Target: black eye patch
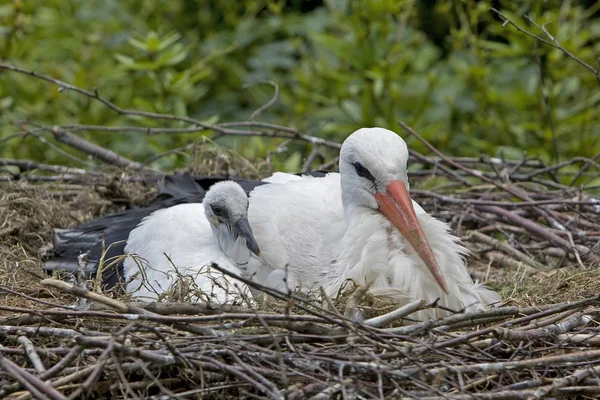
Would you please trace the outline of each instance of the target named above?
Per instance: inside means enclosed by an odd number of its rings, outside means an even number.
[[[356,161],[353,165],[355,168],[356,172],[358,176],[366,178],[371,181],[375,183],[375,178],[361,163],[357,162]]]
[[[218,217],[227,218],[227,212],[222,208],[218,206],[212,205],[211,204],[211,209],[214,215]]]

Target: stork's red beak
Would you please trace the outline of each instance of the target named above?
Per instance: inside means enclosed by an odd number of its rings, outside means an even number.
[[[380,210],[397,228],[408,241],[426,265],[431,273],[445,293],[448,294],[448,288],[446,280],[443,276],[430,246],[421,226],[418,221],[411,199],[404,182],[397,180],[391,182],[387,187],[387,192],[383,193],[379,192],[375,194]]]

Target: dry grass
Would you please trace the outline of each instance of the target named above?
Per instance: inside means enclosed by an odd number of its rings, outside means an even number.
[[[234,150],[220,147],[212,142],[195,145],[193,152],[192,160],[187,169],[192,175],[206,175],[204,176],[219,175],[241,176],[253,179],[263,179],[273,173],[270,164],[263,159],[249,159],[242,156]]]

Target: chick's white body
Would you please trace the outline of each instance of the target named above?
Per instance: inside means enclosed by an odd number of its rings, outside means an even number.
[[[225,303],[239,298],[240,290],[247,295],[248,291],[243,283],[210,267],[214,263],[227,270],[234,276],[241,276],[243,270],[253,258],[244,238],[233,234],[229,225],[220,222],[205,208],[212,204],[224,204],[224,200],[235,202],[227,185],[215,184],[208,193],[204,203],[183,204],[157,211],[147,217],[130,233],[125,250],[130,255],[124,262],[124,272],[128,291],[141,300],[148,301],[155,301],[176,282],[182,278],[192,284],[186,290],[199,294],[190,299],[209,301],[215,303]],[[246,200],[233,212],[246,216],[247,196],[239,186],[235,194],[241,199],[240,190]],[[228,182],[229,186],[234,183]]]

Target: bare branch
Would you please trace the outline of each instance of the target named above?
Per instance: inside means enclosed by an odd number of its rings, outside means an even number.
[[[574,55],[561,45],[555,37],[549,33],[544,25],[540,26],[530,17],[526,15],[524,18],[543,32],[551,41],[546,40],[542,37],[534,34],[520,27],[495,8],[490,8],[491,11],[500,17],[503,21],[503,27],[507,24],[511,25],[518,31],[531,37],[544,44],[555,48],[561,51],[566,55],[576,61],[594,74],[599,84],[600,84],[600,61],[598,70],[593,67]]]

